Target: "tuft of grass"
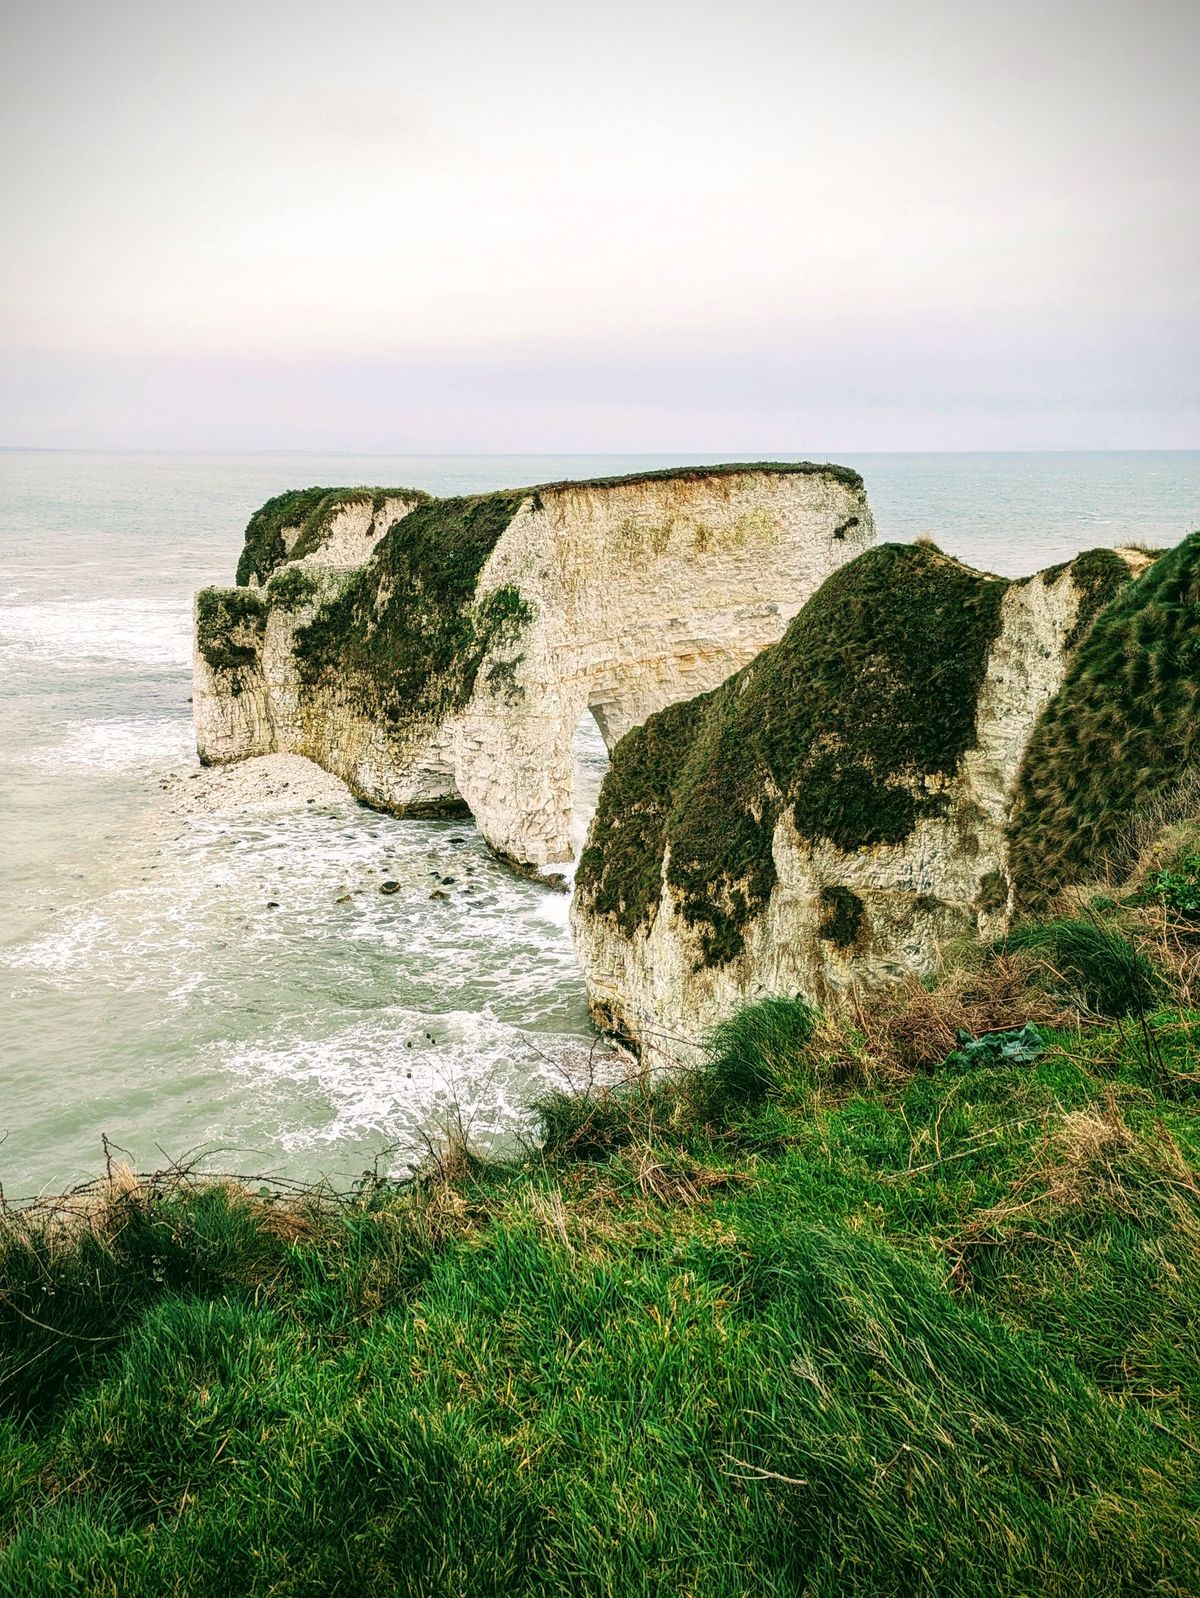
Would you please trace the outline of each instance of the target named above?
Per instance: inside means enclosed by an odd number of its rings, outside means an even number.
[[[1154,1008],[1163,994],[1164,981],[1150,960],[1116,927],[1097,918],[1066,917],[1048,922],[1031,922],[1015,926],[1002,942],[1005,950],[1034,956],[1050,984],[1061,989],[1084,1008],[1102,1016],[1119,1017],[1143,1014]]]
[[[806,1049],[813,1037],[818,1016],[803,998],[773,997],[745,1006],[713,1029],[707,1039],[704,1060],[695,1073],[694,1084],[705,1114],[718,1122],[727,1122],[745,1107],[757,1107],[795,1082]]]

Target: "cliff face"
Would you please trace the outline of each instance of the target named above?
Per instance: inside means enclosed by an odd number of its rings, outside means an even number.
[[[678,471],[442,501],[407,490],[304,491],[272,501],[251,519],[235,589],[205,589],[196,601],[195,718],[200,758],[211,763],[279,751],[302,753],[343,778],[362,798],[398,812],[429,813],[466,803],[491,845],[518,862],[540,865],[571,858],[572,733],[589,707],[609,747],[655,712],[713,688],[770,644],[827,577],[874,542],[873,522],[858,475],[837,467],[751,465]]]
[[[782,639],[714,692],[650,718],[617,747],[577,878],[572,923],[596,1016],[669,1060],[688,1059],[691,1039],[744,1002],[770,994],[802,994],[824,1005],[929,968],[938,944],[950,933],[998,934],[1006,928],[1014,900],[1007,833],[1014,781],[1039,719],[1061,686],[1072,652],[1097,612],[1147,559],[1126,552],[1098,551],[1024,581],[1012,582],[975,572],[927,547],[887,545],[869,551],[831,577],[795,618]]]

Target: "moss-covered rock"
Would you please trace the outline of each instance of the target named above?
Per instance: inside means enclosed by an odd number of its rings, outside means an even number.
[[[502,586],[478,600],[475,589],[484,563],[528,495],[524,490],[422,502],[386,533],[369,561],[296,633],[295,650],[301,680],[312,686],[331,676],[356,685],[377,713],[388,720],[447,712],[462,706],[471,694],[481,662],[499,642],[515,636],[531,617],[530,609],[513,586]]]
[[[802,839],[829,841],[844,852],[905,840],[921,818],[942,812],[945,788],[974,742],[977,704],[991,645],[997,634],[1007,581],[975,572],[929,548],[892,544],[868,551],[830,577],[793,621],[782,639],[712,693],[654,716],[618,746],[577,881],[598,912],[612,915],[628,936],[655,916],[664,873],[677,908],[700,937],[705,962],[722,964],[741,952],[745,923],[765,906],[776,879],[772,842],[777,822],[786,809]]]
[[[300,565],[288,563],[274,573],[265,587],[264,596],[268,605],[287,611],[297,611],[313,601],[321,591],[320,579],[315,574]]]
[[[571,732],[590,708],[609,743],[659,709],[714,687],[771,642],[826,576],[874,541],[874,525],[858,473],[801,461],[689,467],[436,500],[406,490],[304,490],[275,498],[252,517],[237,577],[267,608],[254,691],[229,704],[230,682],[200,655],[194,696],[201,758],[225,761],[276,749],[301,752],[340,774],[357,793],[400,814],[426,814],[430,806],[467,803],[494,848],[522,866],[565,861],[573,853]]]
[[[1028,910],[1044,905],[1059,888],[1114,871],[1119,877],[1128,868],[1135,835],[1131,823],[1191,768],[1200,765],[1200,533],[1194,533],[1121,591],[1096,618],[1061,686],[1034,732],[1019,772],[1010,824],[1010,858],[1018,903]]]
[[[201,591],[196,599],[196,641],[199,652],[211,671],[229,674],[231,693],[240,693],[244,671],[257,666],[269,608],[259,594],[250,590],[209,588]]]

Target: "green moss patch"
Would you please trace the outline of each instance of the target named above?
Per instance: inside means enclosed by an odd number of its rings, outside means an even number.
[[[840,885],[825,887],[819,896],[822,917],[819,927],[819,936],[842,949],[851,948],[857,942],[862,930],[865,912],[863,901],[852,890]]]
[[[346,505],[369,502],[377,514],[388,498],[426,499],[421,491],[404,488],[312,488],[289,491],[269,500],[252,516],[246,528],[244,546],[237,566],[236,581],[240,587],[249,585],[254,579],[263,584],[280,565],[292,558],[297,559],[318,549],[334,515]],[[284,542],[284,530],[299,529],[290,554]]]
[[[198,593],[196,605],[196,638],[199,651],[211,670],[232,674],[231,688],[235,694],[241,691],[241,678],[244,671],[257,665],[267,616],[267,606],[258,593],[244,589],[225,589],[209,588]]]
[[[1019,772],[1010,826],[1010,860],[1019,902],[1028,909],[1043,906],[1059,888],[1100,875],[1111,868],[1121,875],[1132,862],[1128,858],[1131,820],[1200,762],[1200,533],[1194,533],[1121,590],[1097,618],[1080,646],[1061,688],[1038,723]]]
[[[651,918],[659,897],[664,854],[669,850],[667,878],[684,919],[699,931],[704,963],[723,964],[741,952],[745,923],[763,907],[777,878],[771,846],[777,820],[787,808],[801,837],[829,841],[843,851],[905,840],[919,821],[944,809],[944,788],[975,741],[977,701],[991,645],[997,635],[1006,580],[980,575],[931,550],[893,543],[870,550],[829,578],[791,624],[783,638],[713,693],[659,714],[618,744],[601,797],[592,839],[576,879],[600,913],[612,914],[628,936]]]
[[[265,590],[265,596],[269,605],[287,611],[297,611],[312,601],[320,591],[320,582],[314,574],[297,565],[287,564],[272,576]]]
[[[517,637],[530,618],[530,609],[514,586],[503,586],[475,603],[476,581],[490,553],[527,496],[523,490],[444,500],[425,500],[386,533],[369,560],[296,636],[295,651],[301,678],[311,685],[333,678],[357,692],[366,708],[393,721],[448,712],[461,707],[471,695],[480,665],[491,650]]]

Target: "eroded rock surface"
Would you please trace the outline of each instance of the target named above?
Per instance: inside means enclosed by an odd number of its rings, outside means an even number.
[[[1015,780],[1030,741],[1094,618],[1150,561],[1130,551],[1095,551],[1028,579],[1013,582],[973,571],[928,546],[882,545],[839,570],[800,611],[781,640],[713,692],[649,718],[616,748],[577,878],[572,923],[596,1016],[663,1061],[687,1060],[703,1030],[747,1001],[771,994],[801,994],[825,1006],[927,970],[947,935],[1003,933],[1014,905],[1008,832]]]
[[[272,500],[250,521],[235,588],[203,590],[197,597],[194,705],[198,747],[205,763],[224,763],[276,752],[301,753],[342,778],[359,797],[399,813],[442,813],[465,804],[494,848],[520,863],[539,866],[571,858],[572,734],[590,708],[609,747],[655,712],[713,688],[775,640],[827,576],[874,543],[874,524],[858,474],[832,466],[755,464],[679,470],[439,501],[412,490],[310,490]]]

